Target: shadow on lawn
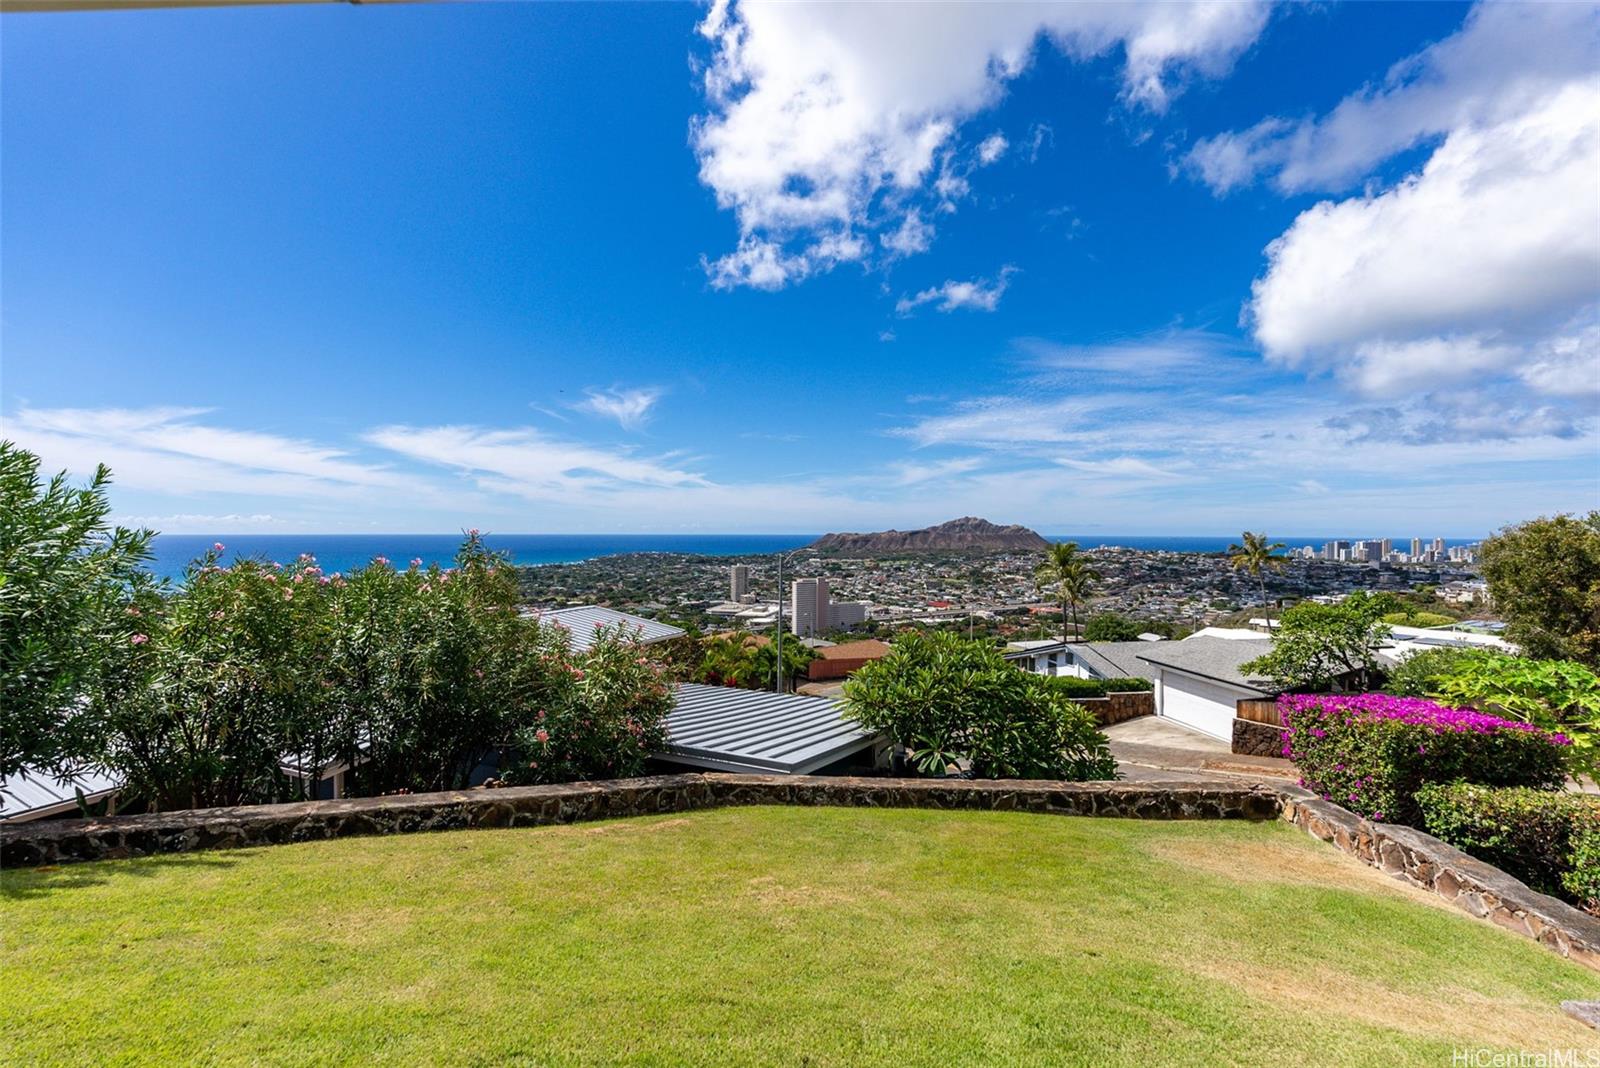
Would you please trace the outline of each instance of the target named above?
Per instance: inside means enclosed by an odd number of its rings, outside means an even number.
[[[225,853],[214,852],[159,855],[139,858],[59,865],[46,865],[29,869],[10,869],[0,874],[0,899],[10,902],[44,897],[54,893],[111,883],[128,878],[147,878],[169,869],[210,870],[233,867],[242,858],[257,850],[236,850]]]

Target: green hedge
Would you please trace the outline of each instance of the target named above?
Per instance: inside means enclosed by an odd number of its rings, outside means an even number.
[[[1150,680],[1142,678],[1092,679],[1070,676],[1047,676],[1049,683],[1060,693],[1071,698],[1100,697],[1114,693],[1151,691],[1153,687]]]
[[[1563,898],[1600,915],[1600,797],[1570,792],[1514,787],[1495,788],[1461,782],[1423,786],[1416,795],[1427,832],[1521,879],[1536,890]]]

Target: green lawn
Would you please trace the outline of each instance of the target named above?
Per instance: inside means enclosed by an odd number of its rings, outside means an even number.
[[[9,1064],[867,1064],[1448,1063],[1452,1047],[1591,1048],[1600,1036],[1559,1013],[1559,1000],[1600,995],[1600,978],[1529,943],[1428,901],[1282,824],[1136,822],[990,813],[769,807],[549,828],[361,839],[4,873],[0,915],[0,1059]]]

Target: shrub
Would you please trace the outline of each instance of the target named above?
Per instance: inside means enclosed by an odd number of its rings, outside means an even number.
[[[1078,780],[1115,778],[1115,763],[1092,715],[1044,677],[1015,670],[994,647],[947,632],[910,633],[898,640],[890,654],[859,669],[844,689],[851,716],[867,729],[886,731],[896,743],[905,747],[922,773],[942,774],[949,765],[965,759],[977,778],[1054,778]]]
[[[1272,678],[1282,689],[1337,689],[1353,678],[1361,687],[1377,667],[1377,651],[1389,628],[1380,620],[1386,602],[1359,591],[1332,606],[1306,600],[1286,610],[1272,636],[1273,645],[1270,652],[1241,666],[1243,672]]]
[[[568,635],[553,625],[541,628],[540,656],[545,662],[544,683],[531,717],[513,733],[514,751],[503,777],[514,783],[542,783],[642,775],[651,752],[665,744],[664,719],[673,702],[666,669],[645,655],[623,627],[599,631],[586,654],[574,653]]]
[[[103,676],[138,629],[127,610],[155,603],[155,587],[140,566],[148,554],[149,531],[108,526],[110,472],[102,466],[82,489],[70,486],[64,473],[42,480],[37,455],[0,440],[0,709],[5,725],[0,732],[0,777],[10,777],[25,769],[66,774],[93,750],[91,730],[98,716],[77,714],[103,683]]]
[[[1427,700],[1379,694],[1354,695],[1289,695],[1279,699],[1279,713],[1287,730],[1284,754],[1298,765],[1304,786],[1372,820],[1415,823],[1420,816],[1414,795],[1424,784],[1460,780],[1498,786],[1556,787],[1564,780],[1569,739],[1525,723],[1443,706]]]
[[[1387,673],[1384,691],[1396,696],[1419,697],[1436,697],[1441,680],[1459,667],[1464,661],[1485,656],[1484,650],[1453,647],[1440,647],[1420,651],[1408,657]]]
[[[1425,628],[1447,626],[1458,621],[1453,617],[1440,613],[1409,608],[1384,614],[1382,618],[1383,623]]]
[[[1152,690],[1153,685],[1148,679],[1136,677],[1108,679],[1093,679],[1070,676],[1043,676],[1053,689],[1069,698],[1102,697],[1112,693],[1140,692]]]
[[[1465,782],[1425,785],[1416,794],[1426,831],[1521,879],[1534,889],[1570,900],[1593,911],[1600,910],[1600,797],[1570,792],[1511,787],[1491,788]]]
[[[1434,695],[1455,704],[1468,705],[1567,734],[1573,741],[1571,761],[1577,770],[1593,775],[1600,770],[1600,676],[1585,665],[1573,661],[1541,660],[1492,653],[1459,660],[1436,682]]]

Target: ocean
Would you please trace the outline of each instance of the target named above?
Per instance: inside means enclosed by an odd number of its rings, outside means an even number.
[[[448,565],[462,539],[460,534],[227,534],[209,535],[161,534],[154,539],[149,567],[157,576],[180,579],[188,562],[220,542],[225,546],[224,560],[254,557],[287,562],[309,552],[327,572],[349,571],[381,555],[403,568],[413,559]],[[767,554],[799,548],[818,538],[820,534],[611,534],[585,535],[489,534],[485,540],[490,547],[507,553],[517,566],[575,562],[603,556],[639,552],[666,552],[713,556]],[[1084,548],[1115,546],[1144,550],[1205,553],[1224,551],[1239,535],[1205,536],[1097,535],[1045,535],[1055,541],[1076,541]],[[1292,547],[1320,545],[1334,537],[1273,537]],[[1467,544],[1471,539],[1445,539],[1446,545]],[[1409,536],[1394,539],[1397,545],[1409,545]]]

